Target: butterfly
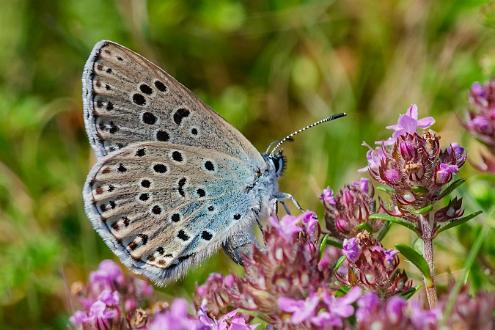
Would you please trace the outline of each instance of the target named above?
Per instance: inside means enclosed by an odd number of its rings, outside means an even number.
[[[269,216],[278,201],[292,200],[298,205],[290,194],[278,192],[278,180],[285,168],[286,160],[278,147],[300,131],[279,140],[277,146],[263,155],[236,129],[229,124],[165,71],[138,54],[114,42],[101,40],[94,47],[85,65],[82,78],[84,118],[89,141],[98,159],[88,175],[83,192],[85,210],[94,228],[109,247],[127,267],[161,285],[184,275],[188,268],[201,262],[222,246],[235,262],[240,262],[255,240],[252,233],[253,224]],[[334,119],[344,114],[329,117],[314,124]]]

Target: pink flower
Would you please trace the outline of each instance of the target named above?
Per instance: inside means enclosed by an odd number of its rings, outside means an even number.
[[[397,254],[399,253],[397,250],[389,249],[390,250],[384,249],[383,250],[385,256],[385,260],[387,263],[392,265],[395,262]]]
[[[113,291],[113,292],[107,289],[101,292],[102,293],[98,296],[98,300],[102,301],[104,303],[108,306],[115,306],[119,304],[119,294],[117,291]]]
[[[151,297],[153,294],[153,290],[154,292],[152,285],[145,281],[144,280],[136,279],[135,283],[136,291],[136,295],[140,297]]]
[[[466,160],[466,154],[464,148],[455,143],[442,150],[440,146],[440,136],[430,130],[424,130],[435,121],[430,117],[418,119],[417,108],[412,105],[405,114],[400,116],[398,124],[387,127],[395,130],[393,136],[388,141],[367,152],[368,163],[368,171],[372,178],[383,185],[388,187],[387,191],[390,197],[390,203],[383,199],[380,206],[385,212],[391,215],[402,218],[411,223],[412,227],[418,227],[417,232],[420,233],[418,211],[429,207],[443,197],[440,192],[452,181],[453,175],[457,173]],[[433,225],[433,233],[438,227],[436,221]]]
[[[76,311],[69,319],[72,324],[78,327],[83,325],[83,323],[87,320],[87,316],[85,312],[81,311]]]
[[[495,109],[495,81],[492,80],[485,84],[481,84],[477,82],[473,83],[469,94],[469,98],[470,102],[478,111],[483,112],[490,113],[488,112]]]
[[[388,317],[393,323],[398,323],[403,317],[404,319],[404,313],[407,306],[407,301],[404,299],[398,296],[392,296],[387,303],[386,308],[386,313]]]
[[[377,294],[373,292],[369,292],[365,294],[357,301],[358,309],[356,313],[357,320],[361,322],[362,321],[368,318],[375,312],[378,307],[379,309],[380,300]]]
[[[375,148],[373,148],[365,143],[363,145],[369,149],[366,155],[368,163],[368,166],[363,168],[359,170],[360,172],[371,171],[377,171],[384,160],[386,160],[386,155],[383,146],[379,146]]]
[[[200,322],[199,330],[255,330],[257,327],[257,325],[252,325],[248,323],[249,319],[247,315],[243,314],[237,309],[230,312],[226,314],[217,320],[210,318],[204,309],[203,305],[198,311],[198,318]]]
[[[383,226],[383,222],[374,220],[369,220],[369,215],[376,212],[376,202],[374,199],[374,190],[373,186],[367,178],[361,178],[361,179],[346,185],[335,194],[332,198],[332,204],[324,201],[325,215],[325,220],[326,228],[332,236],[340,240],[346,238],[355,236],[359,231],[363,230],[363,225],[367,225],[369,231],[376,232]]]
[[[371,192],[373,189],[373,187],[370,181],[366,178],[362,178],[358,181],[359,183],[360,190],[367,194],[371,193]]]
[[[97,328],[109,328],[113,321],[118,321],[118,315],[119,317],[118,311],[112,308],[107,307],[107,306],[104,302],[98,300],[98,301],[94,302],[90,309],[88,314],[84,321],[85,323],[89,323]]]
[[[362,291],[359,287],[353,287],[345,296],[338,298],[332,295],[328,294],[324,296],[324,300],[327,305],[329,310],[334,314],[339,316],[341,318],[346,318],[352,316],[354,313],[354,307],[351,305],[356,302],[361,295]]]
[[[127,276],[116,263],[110,260],[103,260],[96,271],[90,273],[89,282],[85,285],[79,282],[74,283],[71,288],[72,295],[76,298],[82,308],[74,313],[70,318],[71,323],[77,327],[86,329],[97,328],[117,328],[125,322],[135,319],[134,317],[140,303],[146,303],[146,299],[152,295],[153,290],[150,284],[133,276]],[[141,325],[146,323],[147,317],[139,319]]]
[[[320,196],[320,199],[325,203],[331,205],[335,205],[336,202],[335,201],[334,194],[331,188],[326,187],[328,188],[325,188]]]
[[[335,247],[328,247],[324,250],[319,262],[318,263],[318,270],[323,272],[324,271],[328,269],[339,258],[341,254],[341,250]]]
[[[270,217],[270,222],[273,228],[274,228],[287,240],[292,240],[295,234],[303,232],[303,230],[312,236],[315,234],[318,228],[318,222],[314,213],[312,212],[304,212],[303,214],[298,216],[286,215],[279,219],[275,217]]]
[[[453,174],[457,173],[459,169],[457,165],[453,165],[442,163],[441,162],[435,175],[435,180],[437,184],[444,184],[450,181],[452,177],[452,173]]]
[[[278,300],[278,305],[281,310],[287,312],[292,313],[291,319],[291,323],[295,324],[299,324],[309,319],[314,315],[316,307],[319,303],[320,299],[315,293],[304,300],[298,300],[285,297],[280,297]]]
[[[463,124],[468,131],[472,135],[487,146],[490,153],[490,155],[482,154],[482,163],[476,166],[479,170],[487,172],[495,173],[495,166],[492,165],[495,163],[495,81],[493,80],[485,84],[473,83],[469,96],[469,100],[471,104],[471,110],[466,113],[466,118]]]
[[[270,217],[270,222],[273,228],[275,228],[281,235],[283,237],[287,240],[291,240],[294,236],[294,234],[301,232],[302,228],[298,225],[300,220],[296,217],[289,215],[284,215],[281,220],[274,217]]]
[[[437,307],[437,308],[430,310],[425,310],[420,307],[418,301],[413,301],[411,304],[411,315],[410,317],[412,322],[417,329],[435,329],[441,317],[441,309]]]
[[[326,289],[324,289],[310,295],[305,299],[295,299],[284,297],[278,298],[278,304],[280,309],[291,314],[290,322],[295,325],[299,326],[312,324],[322,328],[333,327],[342,327],[344,320],[354,314],[354,307],[351,305],[361,296],[361,290],[358,288],[352,288],[344,297],[337,298]]]
[[[361,251],[358,242],[356,238],[352,238],[350,239],[344,239],[343,246],[343,253],[347,258],[349,260],[353,262],[357,261],[360,255],[361,255]]]
[[[407,292],[410,288],[412,284],[403,270],[398,269],[399,259],[397,255],[398,251],[384,249],[381,243],[370,235],[367,231],[363,231],[354,238],[344,240],[343,249],[343,253],[347,258],[341,268],[335,275],[340,282],[349,286],[357,286],[369,291],[377,292],[380,297],[389,297],[401,293]]]
[[[138,306],[136,299],[132,298],[129,298],[125,300],[124,305],[124,309],[127,313],[128,312],[135,310]]]
[[[187,302],[183,299],[176,299],[172,304],[170,310],[161,313],[156,316],[155,317],[150,324],[148,330],[169,330],[171,329],[182,330],[196,329],[199,325],[198,321],[191,317],[188,313],[188,306]]]
[[[301,218],[303,225],[304,223],[305,230],[310,236],[311,240],[312,239],[319,235],[319,223],[317,219],[316,214],[312,212],[306,212],[302,214]]]
[[[90,274],[90,282],[95,283],[93,284],[112,287],[116,285],[122,285],[124,282],[124,276],[120,268],[116,263],[111,260],[103,260],[100,264],[98,270]]]
[[[416,133],[417,129],[425,129],[433,125],[435,121],[433,117],[426,117],[418,120],[418,107],[414,104],[409,107],[404,115],[400,115],[397,124],[393,125],[387,126],[387,128],[393,130],[393,134],[391,138],[383,142],[387,145],[393,144],[398,136],[402,135],[406,133]]]

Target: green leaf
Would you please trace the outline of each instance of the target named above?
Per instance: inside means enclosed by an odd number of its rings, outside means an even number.
[[[376,238],[380,241],[382,241],[385,236],[388,232],[391,226],[391,222],[385,222],[383,225],[383,226],[378,233]]]
[[[438,198],[439,199],[440,199],[448,195],[449,194],[464,183],[466,181],[463,179],[458,179],[454,181],[441,192]]]
[[[419,186],[413,186],[415,187],[411,187],[413,188],[411,189],[413,193],[418,194],[419,194],[423,195],[427,193],[428,191],[425,187]]]
[[[369,216],[369,219],[374,220],[383,220],[401,225],[415,232],[416,232],[416,227],[411,223],[403,218],[391,216],[387,214],[373,214]]]
[[[334,238],[328,237],[327,239],[327,243],[332,246],[342,249],[343,248],[343,244],[342,241],[338,240]]]
[[[321,241],[320,246],[319,245],[320,256],[322,256],[327,246],[327,245],[331,245],[340,248],[341,250],[343,246],[341,241],[338,240],[329,236],[328,234],[325,234]]]
[[[482,213],[481,209],[468,215],[458,218],[452,220],[447,224],[441,227],[437,230],[437,235],[442,232],[449,229],[460,225],[466,223],[478,215]]]
[[[327,245],[328,245],[327,238],[328,238],[328,234],[325,234],[321,241],[319,249],[320,254],[320,258],[322,256],[325,250]]]
[[[411,247],[407,245],[402,244],[398,244],[394,246],[405,258],[415,265],[428,280],[431,280],[431,276],[429,267],[426,261],[423,256]]]
[[[341,256],[337,261],[334,266],[333,269],[334,273],[335,272],[339,269],[346,259],[346,256]]]
[[[350,291],[350,287],[348,286],[343,286],[339,287],[335,293],[335,297],[339,297],[343,296],[349,292]]]
[[[409,299],[417,292],[418,288],[419,287],[411,287],[410,289],[405,292],[401,293],[400,295],[407,300]]]
[[[376,188],[377,190],[389,193],[393,193],[394,191],[394,189],[388,186],[384,185],[377,185]]]
[[[433,205],[431,204],[429,205],[428,205],[420,209],[419,209],[412,211],[416,214],[420,214],[423,215],[429,212],[433,209]]]
[[[371,233],[372,231],[372,230],[371,226],[367,223],[362,223],[358,225],[354,228],[358,231],[362,231],[365,230]]]

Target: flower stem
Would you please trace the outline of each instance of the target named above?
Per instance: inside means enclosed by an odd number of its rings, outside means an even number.
[[[420,222],[422,235],[423,247],[423,254],[425,259],[428,265],[430,272],[430,278],[425,276],[424,279],[426,294],[428,302],[430,309],[435,308],[437,303],[437,294],[434,280],[435,276],[434,272],[433,249],[433,225],[432,221],[429,221],[422,215],[420,215]],[[430,220],[432,220],[429,215]]]

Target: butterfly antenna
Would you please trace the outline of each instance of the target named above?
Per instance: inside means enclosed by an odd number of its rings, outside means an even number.
[[[345,113],[339,113],[322,119],[295,131],[280,140],[272,142],[269,146],[266,153],[270,152],[269,155],[272,156],[279,147],[283,144],[288,141],[292,141],[294,137],[295,136],[309,129],[319,125],[339,118],[344,117],[348,114]],[[274,144],[277,143],[273,149],[271,149],[272,145]]]

